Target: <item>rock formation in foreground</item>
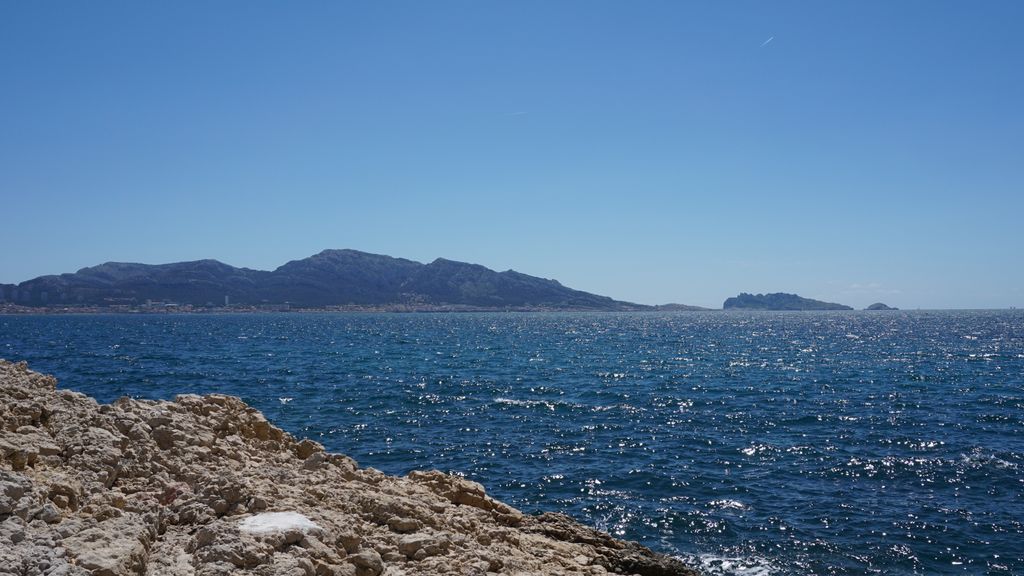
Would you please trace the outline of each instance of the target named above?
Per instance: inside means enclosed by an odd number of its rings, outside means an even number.
[[[417,574],[591,574],[695,575],[678,561],[579,524],[561,514],[526,515],[487,496],[479,484],[436,471],[416,471],[403,478],[388,476],[372,468],[360,468],[347,456],[328,453],[316,442],[296,439],[268,423],[262,415],[235,397],[182,395],[172,402],[122,399],[105,406],[80,393],[56,389],[56,379],[0,359],[0,575],[39,576],[202,576],[251,574],[269,576],[363,576]]]

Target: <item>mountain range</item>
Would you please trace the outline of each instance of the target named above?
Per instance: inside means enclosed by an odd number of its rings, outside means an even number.
[[[135,263],[109,262],[70,273],[42,276],[17,284],[0,284],[0,304],[34,307],[129,307],[175,305],[210,308],[232,305],[238,307],[267,307],[411,310],[536,310],[597,311],[689,311],[709,309],[681,304],[642,305],[569,288],[556,281],[512,271],[497,272],[480,265],[439,258],[426,264],[406,259],[346,249],[324,251],[304,259],[290,261],[272,271],[239,268],[211,259],[155,265]],[[853,310],[848,306],[805,298],[787,293],[761,294],[742,293],[723,302],[723,310]]]
[[[215,260],[203,260],[157,265],[111,262],[69,273],[43,276],[17,284],[0,284],[0,301],[26,306],[76,306],[143,305],[149,302],[164,302],[196,306],[249,305],[288,305],[299,308],[315,308],[337,306],[431,308],[585,310],[618,311],[649,310],[658,308],[614,299],[565,287],[557,281],[527,275],[512,270],[497,272],[483,266],[440,258],[427,264],[405,259],[350,250],[326,250],[308,258],[291,261],[272,271],[237,268]]]

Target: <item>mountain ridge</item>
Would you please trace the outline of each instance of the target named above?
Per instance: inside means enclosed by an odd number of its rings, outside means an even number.
[[[45,275],[17,284],[0,284],[0,301],[29,307],[143,305],[152,302],[168,302],[193,306],[248,305],[288,305],[300,308],[402,306],[414,308],[455,307],[474,309],[641,311],[655,308],[569,288],[554,280],[527,275],[513,270],[498,272],[481,265],[440,258],[425,264],[411,260],[349,249],[327,249],[308,257],[287,262],[270,271],[239,268],[213,259],[157,264],[107,262],[70,273]]]

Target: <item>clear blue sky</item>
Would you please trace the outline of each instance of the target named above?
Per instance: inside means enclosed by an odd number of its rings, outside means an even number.
[[[0,1],[0,282],[16,282],[108,261],[165,262],[213,257],[237,266],[268,269],[327,248],[351,248],[427,261],[441,256],[558,279],[569,286],[643,303],[679,302],[712,306],[739,292],[787,291],[861,307],[877,300],[904,307],[1024,307],[1024,1],[683,2],[520,1],[510,2],[20,2]]]

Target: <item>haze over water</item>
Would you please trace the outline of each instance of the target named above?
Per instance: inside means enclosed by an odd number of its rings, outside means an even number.
[[[108,402],[122,395],[167,399],[176,394],[221,392],[241,396],[294,435],[311,437],[368,465],[397,475],[421,467],[460,473],[484,484],[491,495],[529,511],[556,510],[661,551],[682,555],[716,574],[1020,574],[1024,570],[1024,312],[1012,311],[924,312],[605,314],[336,314],[0,317],[0,358],[29,361],[31,368],[57,375],[62,384]]]

